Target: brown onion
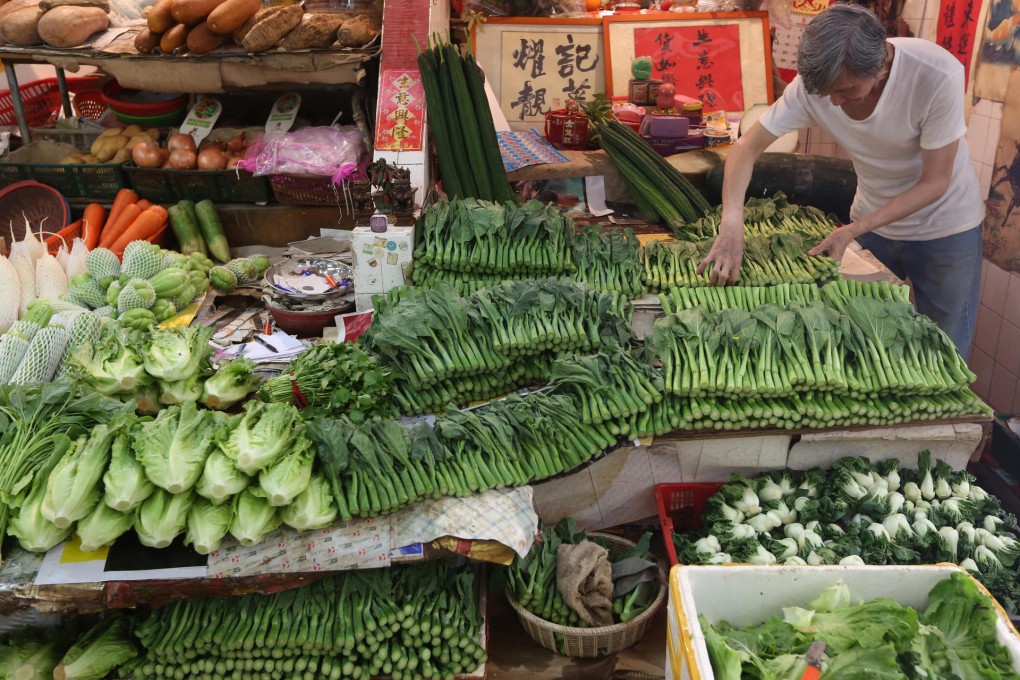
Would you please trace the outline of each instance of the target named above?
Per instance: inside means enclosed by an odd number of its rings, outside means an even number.
[[[200,148],[200,152],[207,150],[216,150],[222,152],[227,152],[226,144],[221,141],[207,141],[202,144]]]
[[[240,157],[230,157],[227,162],[226,169],[235,169],[239,163],[244,159]]]
[[[194,140],[190,135],[177,133],[171,136],[168,141],[167,144],[168,149],[172,152],[182,149],[189,150],[193,152],[197,149]]]
[[[226,147],[229,152],[234,153],[242,152],[246,146],[245,132],[241,132],[227,142]]]
[[[168,163],[171,168],[180,170],[189,169],[194,169],[196,164],[196,155],[193,150],[181,149],[171,151]]]
[[[197,161],[197,165],[199,169],[206,170],[219,170],[223,169],[227,166],[228,158],[222,151],[215,149],[204,149],[198,154]]]
[[[158,168],[163,164],[164,160],[159,145],[153,141],[136,144],[132,151],[132,159],[138,167],[147,168]]]

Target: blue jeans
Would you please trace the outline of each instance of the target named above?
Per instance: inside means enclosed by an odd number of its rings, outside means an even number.
[[[968,359],[976,322],[980,293],[983,258],[982,224],[972,229],[946,237],[924,241],[910,241],[892,240],[870,232],[856,239],[861,246],[869,250],[900,279],[911,279],[917,310],[932,319],[950,338],[964,359]]]

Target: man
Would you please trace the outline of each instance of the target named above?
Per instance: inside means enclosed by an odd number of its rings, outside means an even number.
[[[849,223],[831,233],[808,254],[840,258],[854,238],[899,277],[912,282],[918,310],[931,318],[943,329],[966,359],[973,335],[980,292],[984,206],[965,138],[964,105],[964,71],[959,61],[933,42],[911,38],[888,38],[879,20],[863,7],[840,4],[825,10],[807,25],[798,53],[798,74],[783,95],[732,148],[725,164],[721,232],[698,271],[712,267],[710,277],[714,284],[735,284],[743,254],[743,204],[755,160],[775,139],[791,131],[817,125],[837,140],[851,157],[859,181]]]

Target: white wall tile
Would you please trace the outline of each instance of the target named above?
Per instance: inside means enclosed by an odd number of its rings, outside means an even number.
[[[981,297],[981,303],[989,308],[992,312],[1001,316],[1004,312],[1006,299],[1011,278],[1010,273],[1003,270],[991,262],[987,262],[988,271]]]
[[[974,338],[974,346],[991,356],[995,358],[998,345],[1002,322],[1002,318],[983,305],[979,305]]]
[[[971,158],[979,162],[985,162],[983,155],[989,128],[990,120],[987,116],[981,115],[975,112],[972,116],[968,127],[967,140],[967,144],[971,152]]]
[[[994,166],[996,153],[998,146],[1001,127],[1001,119],[990,118],[983,155],[981,160],[989,165]]]
[[[1004,320],[1008,321],[1015,326],[1020,327],[1020,275],[1011,272],[1007,291],[1007,295],[1002,315]],[[1020,344],[1011,348],[1020,358]],[[1013,372],[1020,373],[1019,369]]]
[[[972,386],[973,391],[981,398],[987,400],[991,385],[991,379],[995,369],[994,358],[977,347],[973,347],[971,352],[969,364],[970,368],[977,376],[977,380]]]
[[[1007,320],[1003,319],[1000,326],[999,340],[995,356],[996,364],[1001,366],[1014,375],[1020,374],[1020,328]]]
[[[991,185],[993,173],[993,166],[986,164],[982,164],[981,172],[979,173],[980,185],[980,189],[982,198],[986,198],[988,197]]]
[[[998,411],[1007,413],[1011,412],[1018,381],[1017,376],[1007,370],[1000,365],[997,365],[992,380],[988,401],[992,408]]]

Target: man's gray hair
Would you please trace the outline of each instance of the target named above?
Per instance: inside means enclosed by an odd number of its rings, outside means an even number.
[[[886,31],[876,16],[868,10],[860,6],[848,4],[836,4],[816,16],[806,27],[799,48],[797,62],[798,72],[808,93],[825,95],[844,69],[861,78],[870,78],[878,74],[886,60]]]

